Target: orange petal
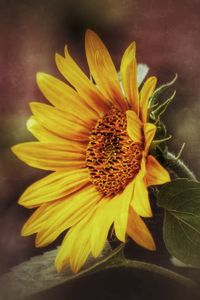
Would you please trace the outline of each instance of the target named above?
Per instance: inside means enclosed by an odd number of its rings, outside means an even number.
[[[149,230],[144,222],[136,212],[131,208],[130,207],[129,214],[127,230],[128,235],[139,245],[147,249],[152,251],[156,250],[156,247],[152,236]]]
[[[85,168],[79,169],[53,173],[43,178],[29,186],[21,196],[19,200],[19,204],[29,208],[32,207],[38,206],[46,202],[51,202],[59,199],[65,197],[73,192],[77,191],[89,182],[89,177],[88,170]]]
[[[124,91],[129,103],[130,107],[135,111],[138,116],[139,114],[139,96],[137,80],[137,72],[136,51],[136,45],[134,41],[126,50],[122,58],[120,69]]]
[[[54,107],[42,103],[32,102],[30,105],[32,111],[38,121],[44,127],[51,132],[60,137],[73,140],[80,141],[88,141],[88,138],[90,133],[90,129],[86,127],[82,124],[78,122],[77,118],[72,119],[72,117],[68,118],[67,114],[61,111]]]
[[[148,101],[150,97],[151,97],[153,93],[157,82],[157,78],[152,76],[153,77],[148,78],[145,82],[140,92],[140,106],[141,120],[145,123],[147,122],[148,114]]]
[[[106,112],[109,109],[110,105],[103,95],[100,92],[97,88],[82,71],[71,57],[66,47],[65,49],[65,58],[58,54],[56,54],[56,64],[59,70],[64,77],[72,84],[79,94],[85,101],[88,105],[94,109],[96,113],[100,116]]]
[[[163,167],[160,164],[156,159],[156,158],[150,155],[147,156],[146,173],[146,178],[147,184],[148,186],[155,185],[163,184],[170,181],[170,177],[168,171]]]
[[[98,114],[82,99],[74,89],[67,85],[63,82],[52,76],[44,73],[37,73],[37,82],[39,87],[43,94],[50,102],[52,104],[59,109],[65,111],[68,115],[71,114],[75,116],[79,119],[87,123],[92,119],[96,120],[98,118]]]
[[[134,111],[128,110],[127,112],[126,110],[127,124],[127,131],[129,136],[133,141],[137,142],[141,142],[142,138],[142,124],[136,113]]]
[[[127,103],[126,103],[119,84],[118,75],[110,55],[102,40],[98,37],[96,33],[87,29],[85,37],[85,46],[87,59],[90,71],[97,85],[106,98],[110,100],[113,104],[115,106],[123,110],[127,109]]]
[[[145,139],[145,149],[144,151],[146,156],[149,150],[149,148],[152,142],[156,132],[157,127],[154,124],[150,123],[145,123],[143,128]]]
[[[134,191],[134,196],[131,202],[131,205],[137,214],[143,217],[150,217],[152,216],[152,212],[149,200],[149,197],[147,187],[145,183],[144,179],[139,172],[134,182],[135,182]]]
[[[32,142],[26,142],[28,143],[23,143],[13,146],[12,149],[16,156],[27,164],[33,167],[46,170],[57,171],[63,171],[74,167],[79,168],[84,167],[85,163],[85,154],[78,149],[75,149],[72,145],[64,143],[58,143]]]

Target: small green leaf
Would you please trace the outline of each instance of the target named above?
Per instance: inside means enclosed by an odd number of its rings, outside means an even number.
[[[186,264],[194,265],[196,267],[200,267],[200,183],[195,181],[190,181],[186,179],[179,179],[166,184],[165,184],[158,194],[158,204],[165,209],[165,216],[163,230],[163,237],[167,248],[170,253],[181,261]]]

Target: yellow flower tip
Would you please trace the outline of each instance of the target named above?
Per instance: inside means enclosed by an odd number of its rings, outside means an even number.
[[[94,248],[95,249],[91,249],[93,250],[91,251],[94,258],[97,258],[100,254],[101,253],[98,249]]]
[[[63,257],[63,255],[60,255],[58,254],[54,262],[54,265],[58,273],[61,273],[62,272],[70,265],[71,268],[72,269],[71,265],[70,264],[70,259],[69,257]],[[74,270],[73,272],[75,273]]]
[[[33,114],[36,114],[38,109],[42,104],[38,102],[31,102],[30,101],[29,106]]]
[[[68,47],[66,44],[64,47],[64,52],[66,58],[69,54]]]
[[[126,242],[126,238],[125,234],[120,232],[121,233],[117,232],[119,233],[115,233],[117,238],[122,242],[125,243]]]
[[[42,237],[39,235],[39,232],[36,236],[35,240],[35,244],[36,248],[40,248],[46,246],[47,244],[48,243],[44,243],[46,242],[40,238]]]
[[[57,66],[61,64],[64,59],[65,58],[61,55],[57,53],[55,53],[55,61]]]
[[[28,197],[27,196],[26,192],[24,192],[18,200],[18,204],[29,209],[34,207],[34,205],[30,205],[30,202]]]
[[[16,155],[16,153],[17,145],[15,145],[10,148],[12,152]]]
[[[29,130],[33,128],[34,128],[37,123],[36,121],[33,117],[32,115],[27,121],[26,124],[27,129]]]
[[[156,246],[154,241],[152,237],[152,240],[150,240],[148,245],[147,248],[148,250],[152,251],[156,251]]]
[[[36,75],[36,80],[37,84],[41,90],[42,90],[42,89],[44,82],[46,82],[50,76],[50,75],[43,72],[37,72]]]
[[[30,231],[29,227],[25,224],[27,223],[25,223],[21,230],[20,234],[22,235],[20,236],[26,237],[24,236],[28,236],[33,233],[30,232]]]
[[[21,196],[18,201],[18,204],[23,206],[26,207],[26,202],[24,198],[24,197]]]
[[[20,157],[24,154],[22,153],[23,145],[25,143],[21,143],[16,145],[15,145],[11,147],[11,151],[20,159],[22,158]]]
[[[97,37],[97,35],[93,30],[89,29],[87,29],[85,33],[85,37],[86,39],[92,37]]]
[[[161,177],[162,178],[160,178],[162,183],[159,184],[163,184],[171,181],[171,179],[169,173],[166,169],[163,168],[163,171],[161,175],[160,173]]]
[[[136,42],[134,41],[130,44],[129,49],[129,51],[133,53],[131,54],[134,54],[135,57],[136,53]]]
[[[158,79],[156,78],[158,77],[153,76],[151,77],[150,78],[150,82],[149,83],[151,87],[152,91],[151,93],[152,95],[154,91],[157,84]]]
[[[43,79],[45,75],[45,73],[41,72],[37,72],[36,75],[36,80],[38,84],[41,80],[43,80]]]
[[[71,263],[70,266],[71,269],[74,274],[77,274],[80,270],[81,268],[82,267],[77,264],[75,264],[75,265]]]
[[[60,260],[56,257],[54,264],[55,267],[58,273],[61,273],[62,272],[64,267]]]

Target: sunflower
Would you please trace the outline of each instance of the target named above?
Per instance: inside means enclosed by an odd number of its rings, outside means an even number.
[[[39,140],[15,145],[12,149],[19,159],[33,167],[54,172],[28,187],[19,199],[19,204],[29,208],[37,208],[22,228],[22,235],[27,236],[36,233],[36,247],[44,247],[53,242],[63,231],[67,231],[66,235],[58,252],[55,263],[58,272],[62,271],[69,264],[73,272],[78,272],[85,262],[90,252],[95,257],[99,256],[105,244],[110,228],[121,242],[125,242],[127,236],[131,237],[138,245],[150,250],[155,250],[155,244],[151,234],[141,217],[152,217],[152,212],[148,195],[148,187],[170,181],[169,174],[153,156],[149,154],[149,149],[156,132],[156,126],[148,121],[148,101],[154,91],[157,81],[156,77],[148,77],[139,92],[137,80],[136,46],[134,42],[127,48],[121,60],[120,73],[122,81],[122,87],[119,81],[117,72],[107,49],[99,37],[92,30],[87,30],[85,38],[86,55],[92,79],[87,77],[72,58],[66,46],[64,57],[56,53],[55,59],[58,69],[71,86],[50,75],[42,73],[37,73],[37,83],[42,93],[52,105],[35,102],[29,103],[33,114],[27,122],[27,129]]]

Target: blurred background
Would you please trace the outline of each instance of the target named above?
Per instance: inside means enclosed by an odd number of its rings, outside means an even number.
[[[117,68],[119,68],[120,59],[125,48],[135,39],[137,46],[137,61],[145,63],[150,67],[150,74],[159,77],[159,85],[172,79],[175,73],[179,75],[176,85],[177,94],[175,100],[166,113],[165,118],[168,131],[174,137],[168,144],[171,151],[177,153],[184,142],[186,143],[182,158],[200,179],[200,120],[200,28],[200,20],[199,16],[200,6],[200,0],[165,1],[153,0],[54,0],[44,1],[10,0],[4,1],[0,0],[0,126],[1,130],[0,149],[0,258],[0,273],[4,273],[11,267],[46,249],[34,249],[34,237],[20,238],[20,230],[25,221],[32,212],[17,205],[17,200],[19,196],[29,184],[40,178],[46,173],[42,171],[28,167],[11,153],[10,148],[13,144],[34,139],[26,130],[26,121],[30,115],[29,101],[45,101],[38,89],[35,79],[36,72],[42,71],[62,78],[55,66],[54,59],[55,52],[63,53],[64,44],[68,44],[70,52],[83,69],[88,73],[84,50],[84,33],[87,28],[95,30],[102,38],[108,47]]]

